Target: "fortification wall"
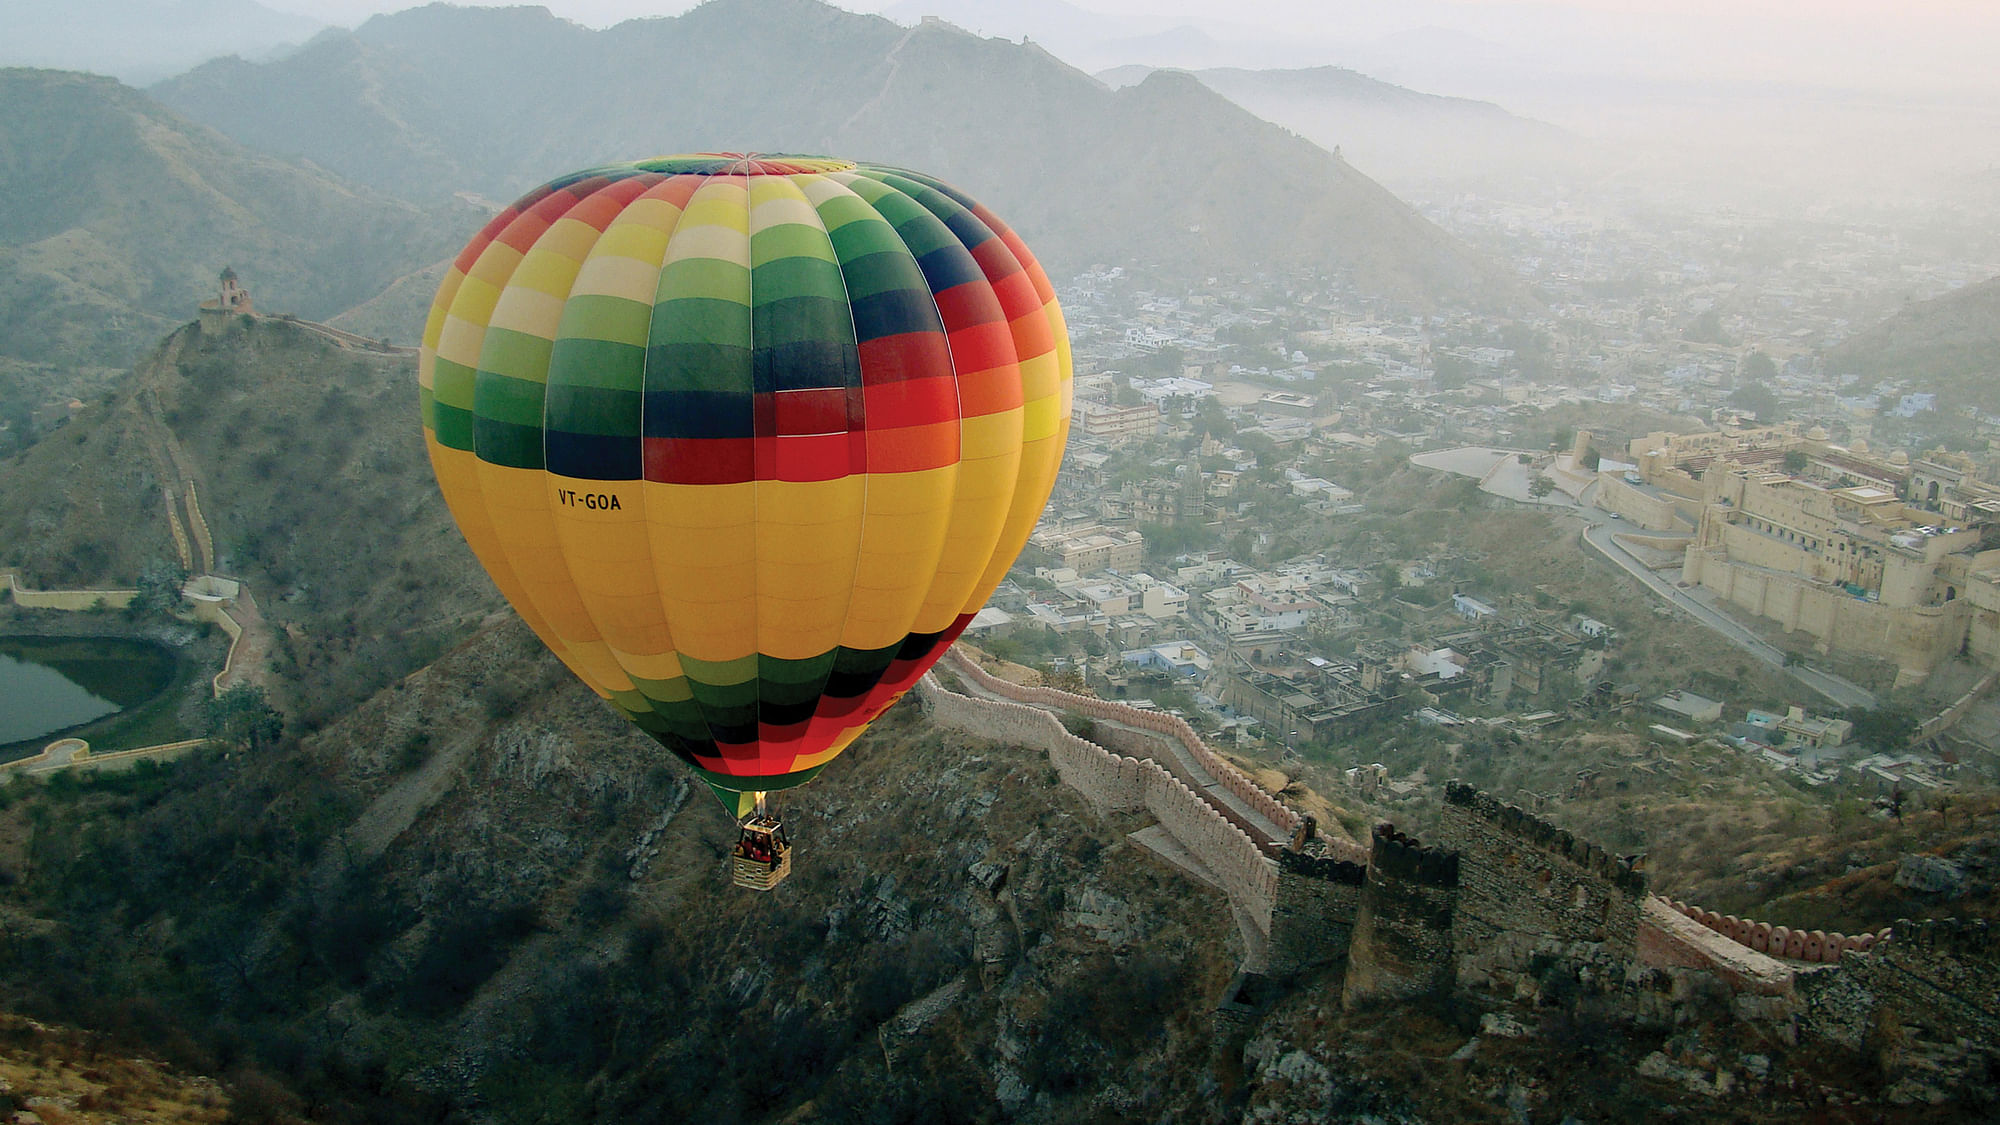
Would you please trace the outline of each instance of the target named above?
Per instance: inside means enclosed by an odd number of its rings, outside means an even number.
[[[97,608],[120,609],[127,607],[137,595],[137,590],[126,589],[33,590],[19,585],[17,577],[11,572],[0,573],[0,585],[9,589],[16,604],[22,607],[71,611],[89,611]]]
[[[1869,951],[1844,956],[1839,969],[1801,976],[1802,1021],[1810,1032],[1851,1048],[1861,1048],[1892,1014],[1899,1025],[1932,1041],[1968,1041],[1990,1054],[2000,1045],[2000,960],[1987,922],[1953,920],[1913,922],[1904,919],[1889,929],[1893,937]]]
[[[1156,763],[1115,754],[1066,730],[1052,713],[1023,704],[970,698],[946,689],[928,673],[917,687],[935,721],[985,737],[1046,751],[1061,780],[1086,798],[1099,814],[1143,808],[1182,846],[1198,857],[1216,878],[1234,907],[1259,929],[1256,944],[1268,933],[1278,884],[1276,868],[1254,839],[1220,814],[1215,807]]]
[[[1460,856],[1443,848],[1429,848],[1385,823],[1374,830],[1369,866],[1352,935],[1347,971],[1343,981],[1342,1006],[1443,994],[1454,984],[1453,924],[1460,887]]]
[[[185,481],[184,499],[189,521],[189,530],[195,546],[199,552],[204,573],[215,573],[216,565],[212,533],[199,506],[196,482],[190,478]]]
[[[112,772],[130,768],[141,761],[174,761],[207,744],[205,739],[186,740],[99,754],[93,753],[87,741],[79,738],[64,738],[52,742],[35,755],[0,764],[0,776],[45,774],[63,770],[79,771],[98,770]]]
[[[974,699],[946,690],[930,676],[919,682],[918,691],[936,722],[995,740],[1046,751],[1062,782],[1083,795],[1099,816],[1140,808],[1145,804],[1144,784],[1140,777],[1144,763],[1110,754],[1068,732],[1050,713],[1033,708]]]
[[[77,770],[91,770],[113,772],[128,769],[142,761],[174,761],[207,744],[207,739],[192,739],[121,751],[99,754],[84,750],[73,759],[70,768]]]
[[[1900,921],[1891,928],[1893,938],[1865,957],[1856,957],[1858,976],[1879,995],[1892,996],[1914,1018],[1956,1029],[1958,1035],[1977,1038],[1990,1046],[2000,1044],[2000,951],[1996,951],[1992,928],[1986,921],[1949,919],[1923,922]]]
[[[1936,736],[1957,726],[1974,704],[1986,695],[2000,679],[2000,669],[1989,673],[1970,689],[1936,715],[1920,724],[1916,738],[1922,739]]]
[[[1632,486],[1613,473],[1599,473],[1595,501],[1598,507],[1616,513],[1643,528],[1654,531],[1669,531],[1679,529],[1690,529],[1692,525],[1681,519],[1673,497],[1653,495]]]
[[[1850,936],[1837,932],[1795,929],[1709,911],[1677,901],[1667,903],[1672,910],[1735,944],[1772,957],[1812,964],[1839,963],[1846,953],[1870,951],[1878,942],[1888,941],[1889,930]]]
[[[1940,606],[1893,606],[1854,598],[1838,587],[1815,583],[1806,578],[1733,562],[1728,552],[1720,548],[1689,547],[1684,573],[1688,578],[1748,612],[1773,619],[1788,631],[1803,631],[1820,642],[1822,648],[1890,660],[1899,665],[1897,687],[1919,681],[1957,649],[1966,636],[1970,615],[1970,604],[1959,600]]]
[[[191,570],[193,566],[192,551],[176,507],[177,502],[173,491],[170,486],[162,485],[162,492],[171,535],[175,545],[178,558],[183,569]]]
[[[1735,992],[1769,996],[1788,995],[1795,973],[1790,966],[1740,944],[1694,920],[1657,896],[1649,896],[1642,905],[1636,939],[1637,960],[1641,966],[1664,971],[1678,981],[1687,970],[1718,977]]]
[[[1307,854],[1286,849],[1278,852],[1278,878],[1271,919],[1268,973],[1281,978],[1321,969],[1345,967],[1367,873],[1365,852],[1359,860]]]
[[[1298,828],[1301,817],[1264,790],[1240,770],[1209,748],[1182,718],[1158,712],[1146,711],[1113,702],[1043,687],[1027,688],[989,675],[955,646],[945,656],[951,670],[967,677],[983,689],[1026,704],[1058,708],[1096,719],[1125,724],[1175,741],[1223,787],[1279,827],[1287,837]]]
[[[1635,955],[1640,903],[1647,895],[1645,876],[1601,848],[1456,780],[1448,784],[1438,843],[1459,853],[1462,866],[1455,939],[1462,971],[1476,978],[1524,970],[1529,952],[1547,942],[1593,946],[1592,955],[1628,961]]]
[[[1099,723],[1092,733],[1094,741],[1112,753],[1153,762],[1190,790],[1199,792],[1203,782],[1187,769],[1180,759],[1160,744],[1161,735],[1131,730],[1109,723]],[[1276,842],[1268,839],[1264,830],[1229,805],[1217,802],[1207,802],[1213,810],[1254,841],[1269,854],[1278,850]]]
[[[213,623],[223,630],[230,640],[223,668],[211,678],[211,694],[218,697],[225,691],[235,673],[238,654],[241,648],[244,631],[239,623],[227,613],[219,603],[196,601],[189,611],[195,619]]]

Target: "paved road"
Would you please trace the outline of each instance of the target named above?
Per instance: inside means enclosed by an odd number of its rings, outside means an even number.
[[[1576,513],[1588,522],[1583,537],[1590,547],[1629,573],[1657,595],[1765,663],[1789,675],[1822,696],[1843,707],[1874,708],[1879,703],[1873,693],[1841,677],[1802,665],[1785,666],[1785,654],[1733,619],[1661,578],[1612,538],[1623,526],[1610,521],[1608,515],[1594,508],[1579,508]]]

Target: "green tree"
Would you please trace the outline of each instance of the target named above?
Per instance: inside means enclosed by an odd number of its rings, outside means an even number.
[[[1745,382],[1755,382],[1769,384],[1776,380],[1778,373],[1777,366],[1770,356],[1760,350],[1753,350],[1744,357],[1739,366],[1739,380]]]
[[[1693,342],[1729,346],[1734,342],[1722,327],[1718,310],[1710,308],[1695,317],[1683,334],[1685,339]]]
[[[1474,510],[1484,506],[1484,497],[1477,480],[1470,478],[1460,478],[1452,482],[1448,490],[1450,497],[1448,502],[1450,506],[1462,511]]]
[[[1781,420],[1784,412],[1776,394],[1768,384],[1744,381],[1739,383],[1728,399],[1731,406],[1755,415],[1759,421],[1769,424]]]
[[[1870,710],[1856,708],[1848,713],[1854,727],[1853,734],[1856,739],[1880,751],[1888,752],[1901,749],[1914,737],[1920,725],[1917,715],[1907,707],[1895,706],[1885,706]]]
[[[271,706],[262,688],[252,684],[237,684],[209,702],[206,709],[207,737],[212,740],[255,751],[275,744],[282,734],[284,723],[282,715]]]
[[[1433,379],[1438,390],[1445,391],[1462,388],[1472,381],[1473,370],[1471,364],[1461,357],[1448,353],[1437,353],[1433,360]]]
[[[127,608],[132,616],[153,613],[169,615],[181,609],[186,603],[184,588],[189,576],[187,569],[178,563],[155,560],[142,569],[135,583],[137,592]]]
[[[1215,435],[1219,440],[1228,440],[1234,436],[1235,429],[1219,399],[1209,395],[1198,400],[1192,427],[1197,436]]]
[[[1556,484],[1554,480],[1545,474],[1537,474],[1530,482],[1528,490],[1531,497],[1538,499],[1546,497],[1556,489]]]
[[[1809,465],[1810,460],[1807,454],[1800,450],[1788,450],[1783,454],[1782,463],[1784,471],[1794,475],[1804,472]]]
[[[1264,433],[1246,433],[1239,435],[1239,445],[1255,457],[1260,468],[1282,467],[1286,460],[1282,451],[1274,440]]]
[[[1205,525],[1194,523],[1171,526],[1157,523],[1140,523],[1138,529],[1145,543],[1145,552],[1148,559],[1158,562],[1169,560],[1177,556],[1205,549],[1217,542],[1218,534]]]

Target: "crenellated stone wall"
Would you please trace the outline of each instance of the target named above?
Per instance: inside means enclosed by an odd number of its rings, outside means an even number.
[[[956,647],[948,650],[944,659],[950,670],[967,678],[984,690],[1031,706],[1060,709],[1094,719],[1123,724],[1175,742],[1225,789],[1272,822],[1287,838],[1300,824],[1300,815],[1283,804],[1206,745],[1183,719],[1160,712],[1142,710],[1114,702],[1043,687],[1028,688],[991,676]],[[1262,837],[1262,833],[1251,831],[1251,836]]]
[[[1889,929],[1892,937],[1866,952],[1851,952],[1841,960],[1839,971],[1802,975],[1803,1021],[1811,1032],[1851,1048],[1861,1048],[1890,1027],[1931,1040],[1958,1041],[1990,1057],[2000,1048],[2000,951],[1996,951],[1992,928],[1985,920],[1900,921]]]
[[[1685,995],[1692,980],[1701,976],[1721,983],[1738,996],[1789,998],[1796,972],[1790,965],[1731,940],[1679,912],[1657,895],[1642,902],[1636,942],[1638,966],[1663,973],[1673,983],[1676,996]]]
[[[1311,971],[1345,966],[1368,869],[1365,854],[1356,859],[1317,855],[1286,849],[1277,854],[1279,874],[1271,920],[1268,972],[1275,977],[1290,977]]]
[[[1866,952],[1888,937],[1889,930],[1853,935],[1815,930],[1793,929],[1729,915],[1722,915],[1677,901],[1670,901],[1672,909],[1731,941],[1760,953],[1806,963],[1837,963],[1848,952]]]
[[[1216,877],[1245,931],[1246,971],[1273,982],[1323,970],[1340,971],[1343,1006],[1440,995],[1463,987],[1534,996],[1534,974],[1557,968],[1599,993],[1625,993],[1640,1018],[1672,1020],[1675,1006],[1703,994],[1703,979],[1728,988],[1736,1016],[1853,1049],[1910,1038],[1959,1046],[1944,1070],[1985,1067],[2000,1041],[2000,958],[1986,922],[1901,922],[1878,933],[1847,935],[1790,929],[1701,910],[1651,894],[1637,865],[1460,782],[1448,783],[1438,843],[1430,847],[1386,824],[1376,827],[1367,856],[1341,841],[1318,841],[1306,852],[1254,839],[1159,762],[1118,754],[1068,731],[1050,711],[1023,703],[967,698],[925,676],[917,691],[937,722],[1046,751],[1060,777],[1102,813],[1144,809]],[[1007,685],[1039,702],[1097,718],[1127,719],[1097,699]],[[1172,738],[1169,723],[1147,728]]]
[[[1085,797],[1100,814],[1144,808],[1183,847],[1198,858],[1218,882],[1238,916],[1255,932],[1245,934],[1246,946],[1257,962],[1266,944],[1278,885],[1277,869],[1260,844],[1218,812],[1216,808],[1157,763],[1116,754],[1069,732],[1051,712],[1024,704],[971,698],[946,689],[928,673],[916,690],[935,721],[985,737],[1044,750],[1062,781]]]
[[[1513,991],[1538,957],[1554,952],[1574,961],[1602,961],[1607,967],[1631,962],[1635,958],[1641,904],[1647,893],[1645,876],[1628,863],[1517,807],[1503,803],[1473,787],[1450,781],[1437,843],[1461,856],[1461,880],[1453,943],[1460,982]]]
[[[1441,848],[1429,847],[1383,823],[1374,830],[1369,866],[1354,926],[1342,992],[1342,1006],[1351,1007],[1371,1002],[1447,994],[1455,983],[1453,956],[1453,924],[1460,887],[1460,856]]]

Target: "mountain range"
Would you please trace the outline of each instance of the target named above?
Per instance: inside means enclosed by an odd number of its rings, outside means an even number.
[[[372,188],[419,200],[470,191],[491,200],[508,199],[560,171],[643,154],[701,150],[823,152],[921,168],[957,184],[1009,220],[1058,274],[1100,263],[1143,264],[1182,278],[1309,269],[1348,273],[1359,287],[1419,304],[1521,309],[1533,304],[1513,277],[1423,219],[1356,167],[1283,128],[1258,119],[1185,75],[1163,74],[1116,92],[1033,45],[983,39],[939,21],[908,28],[807,0],[715,0],[676,18],[636,20],[597,32],[532,9],[459,9],[436,5],[372,19],[351,33],[328,31],[295,55],[263,64],[221,59],[151,89],[167,105],[255,147],[303,159]]]
[[[1208,68],[1189,72],[1204,85],[1262,119],[1285,126],[1391,184],[1445,182],[1481,183],[1489,190],[1496,181],[1522,174],[1544,176],[1575,163],[1583,143],[1560,128],[1516,115],[1491,102],[1422,93],[1343,68],[1324,66],[1301,69]],[[1142,82],[1157,71],[1145,66],[1123,66],[1096,75],[1115,89]]]
[[[0,211],[0,355],[42,364],[125,364],[172,325],[189,320],[198,301],[213,294],[220,270],[234,267],[267,309],[316,318],[333,315],[373,296],[397,277],[447,255],[482,213],[449,197],[421,206],[399,201],[295,161],[263,154],[184,119],[141,93],[107,78],[57,71],[14,69],[0,74],[0,187],[8,202]]]
[[[264,57],[290,45],[303,43],[324,26],[318,21],[247,0],[63,0],[0,0],[0,25],[8,30],[0,45],[0,65],[57,68],[107,74],[133,84],[157,81],[218,56]]]

